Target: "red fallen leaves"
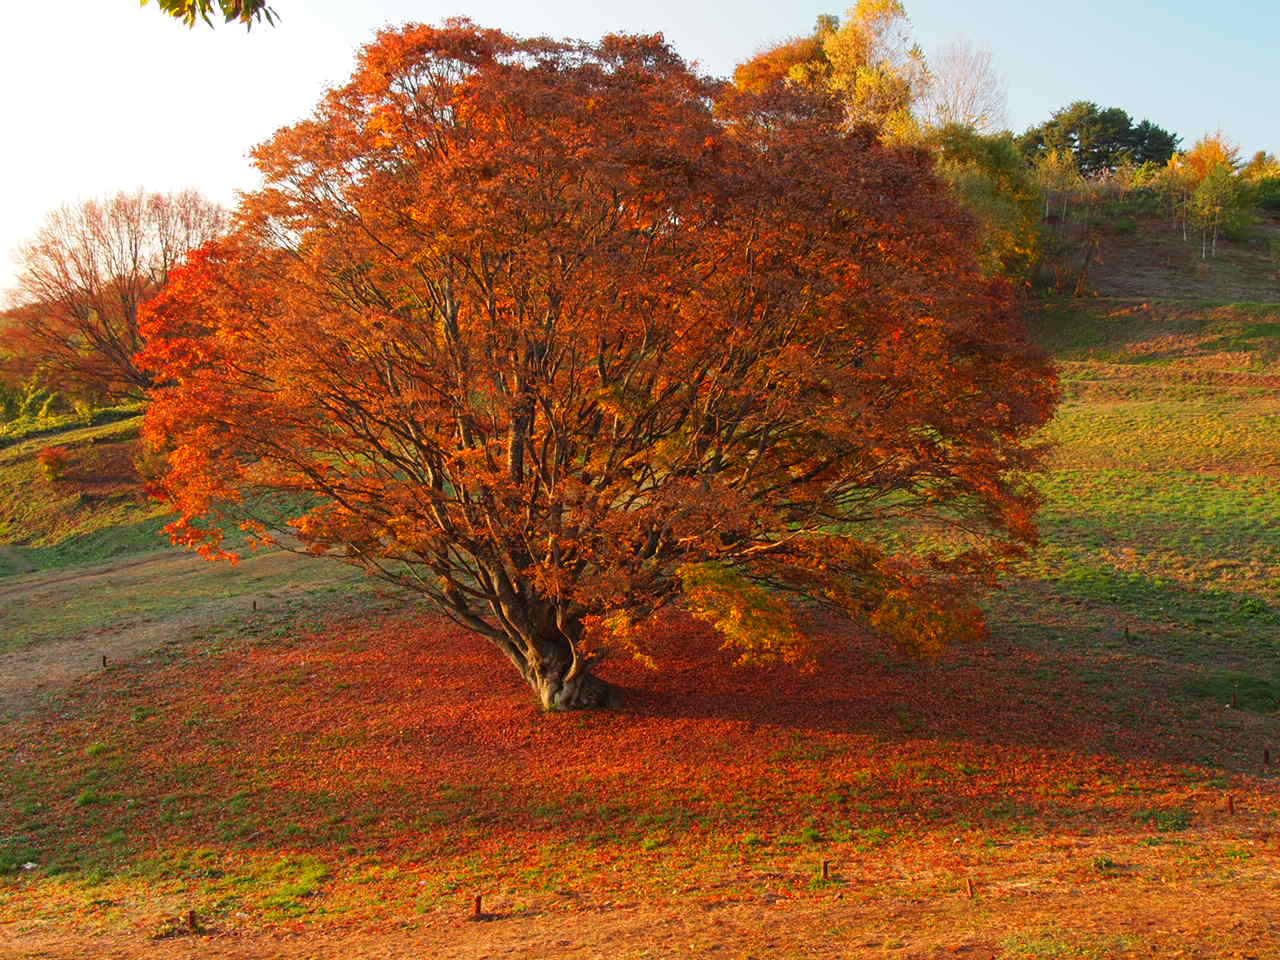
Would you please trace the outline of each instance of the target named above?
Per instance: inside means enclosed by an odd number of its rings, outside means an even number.
[[[867,852],[905,838],[936,847],[929,869],[950,863],[952,838],[976,829],[999,837],[1009,826],[1033,824],[1047,835],[1146,831],[1160,808],[1187,808],[1206,821],[1218,814],[1215,796],[1178,769],[1204,749],[1200,730],[1151,740],[1159,705],[1144,706],[1144,728],[1090,700],[1066,676],[1053,692],[1031,674],[1055,663],[1011,650],[974,650],[939,669],[877,656],[876,648],[840,638],[820,678],[786,668],[734,669],[714,638],[690,621],[669,621],[653,644],[662,675],[621,659],[607,675],[626,692],[624,707],[612,714],[543,714],[521,696],[517,678],[495,668],[492,651],[471,633],[406,616],[384,624],[340,623],[287,649],[269,646],[145,673],[111,673],[84,687],[79,718],[14,724],[5,755],[24,754],[24,783],[43,782],[48,813],[59,825],[46,852],[96,845],[103,821],[126,831],[135,856],[209,844],[228,851],[293,851],[341,861],[348,844],[400,863],[540,864],[555,849],[558,869],[588,875],[607,870],[623,885],[642,881],[646,869],[637,852],[646,838],[678,860],[728,856],[747,862],[816,847]],[[92,778],[93,743],[104,744],[113,774]],[[14,805],[0,812],[6,835],[25,831]],[[83,782],[93,782],[105,799],[84,807],[76,799]],[[1275,809],[1275,801],[1252,796],[1246,817]],[[446,641],[453,652],[447,664],[429,651]],[[928,684],[912,674],[929,668]]]

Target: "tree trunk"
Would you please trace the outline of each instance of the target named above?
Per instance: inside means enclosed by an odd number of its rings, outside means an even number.
[[[615,705],[616,697],[611,687],[593,674],[580,655],[575,657],[574,648],[562,634],[538,639],[535,650],[525,650],[522,664],[518,664],[524,677],[545,711],[560,711],[603,708]]]
[[[601,709],[614,705],[615,697],[612,688],[605,682],[596,677],[588,670],[583,669],[571,677],[555,672],[544,673],[541,677],[527,677],[544,711],[555,711]]]
[[[1085,296],[1088,291],[1087,283],[1089,270],[1098,251],[1099,239],[1095,236],[1090,235],[1084,258],[1072,296],[1077,298]]]

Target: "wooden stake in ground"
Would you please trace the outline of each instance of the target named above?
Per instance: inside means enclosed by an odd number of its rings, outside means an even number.
[[[830,879],[830,861],[824,860],[822,864],[822,878],[825,882]]]
[[[194,910],[188,910],[186,914],[186,923],[189,931],[193,933],[197,932],[199,928],[197,915]]]
[[[974,884],[971,878],[966,878],[965,885],[966,883],[966,891],[968,899],[973,899],[975,896],[975,889]]]
[[[482,904],[482,896],[477,894],[474,898],[473,913],[473,919],[479,919],[483,917]]]

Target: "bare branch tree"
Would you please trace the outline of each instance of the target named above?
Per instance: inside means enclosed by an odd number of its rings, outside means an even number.
[[[116,396],[140,395],[150,384],[150,377],[138,369],[133,359],[141,346],[137,320],[138,307],[163,286],[186,252],[222,234],[227,219],[225,210],[190,190],[172,194],[147,194],[140,190],[105,200],[91,200],[51,212],[36,237],[19,249],[20,271],[10,332],[11,349],[30,367],[42,367],[52,378],[66,385]]]
[[[979,133],[991,133],[1002,129],[1006,125],[1008,85],[1006,78],[996,67],[991,51],[974,47],[962,37],[947,44],[930,64],[933,81],[920,102],[921,117],[926,124],[937,127],[957,124],[971,127]]]

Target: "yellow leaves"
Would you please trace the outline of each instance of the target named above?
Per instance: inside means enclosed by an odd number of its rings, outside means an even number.
[[[1239,165],[1239,147],[1226,138],[1220,129],[1217,133],[1203,135],[1188,151],[1174,155],[1169,164],[1170,168],[1184,174],[1195,184],[1200,184],[1216,170],[1225,169],[1229,174],[1234,172]]]
[[[600,641],[611,642],[631,655],[635,660],[651,670],[658,670],[658,663],[645,649],[649,631],[646,623],[638,622],[630,611],[621,609],[606,615],[584,617],[585,647],[596,647]]]
[[[626,419],[631,412],[626,402],[625,395],[621,386],[614,384],[603,386],[597,393],[595,399],[600,408],[605,414],[621,419]]]
[[[780,661],[793,663],[802,659],[810,643],[797,626],[786,602],[765,588],[750,581],[737,569],[717,563],[687,564],[679,569],[687,607],[692,616],[711,625],[724,640],[723,648],[741,649],[738,664],[766,664]]]
[[[737,67],[733,78],[740,89],[759,93],[782,83],[790,87],[824,94],[842,106],[852,124],[870,123],[878,128],[886,142],[904,142],[914,136],[916,126],[911,115],[911,105],[924,88],[928,75],[922,52],[908,37],[906,10],[899,0],[859,0],[848,12],[842,25],[833,17],[821,17],[813,35],[786,42]]]
[[[924,657],[937,656],[950,644],[978,641],[986,635],[986,621],[981,609],[961,595],[963,583],[941,583],[888,568],[882,570],[889,578],[879,603],[869,616],[870,625],[915,655]]]
[[[650,463],[668,469],[672,468],[688,459],[693,449],[690,434],[686,431],[675,431],[655,442],[651,448],[633,458],[639,465]]]

